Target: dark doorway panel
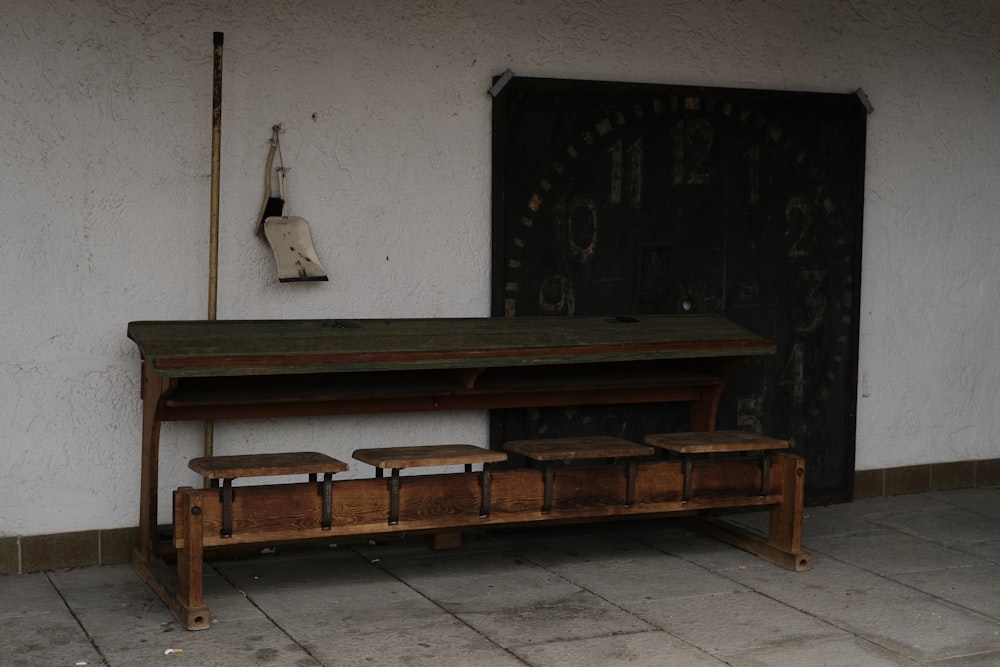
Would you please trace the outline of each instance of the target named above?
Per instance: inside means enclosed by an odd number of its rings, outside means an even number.
[[[720,405],[718,428],[752,427],[774,436],[793,439],[795,452],[807,458],[807,496],[811,502],[849,500],[854,466],[860,273],[866,121],[866,109],[855,94],[812,93],[523,78],[514,77],[493,100],[493,316],[632,315],[659,313],[717,313],[778,343],[778,353],[738,371]],[[601,433],[638,438],[645,432],[684,429],[686,417],[680,406],[615,407],[495,412],[492,419],[493,441],[543,436]]]

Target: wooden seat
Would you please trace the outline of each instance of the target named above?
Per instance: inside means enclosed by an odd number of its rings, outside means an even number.
[[[544,494],[541,512],[546,513],[551,511],[553,502],[554,462],[559,461],[594,459],[626,459],[627,486],[625,503],[626,507],[633,505],[635,501],[636,458],[654,453],[654,448],[612,436],[588,436],[509,441],[503,445],[505,450],[525,456],[533,460],[543,463],[544,485]]]
[[[399,497],[401,482],[399,472],[404,468],[456,465],[465,465],[465,472],[472,472],[472,464],[482,464],[480,475],[482,498],[480,516],[484,518],[488,517],[490,509],[491,463],[506,461],[507,457],[505,453],[467,444],[442,444],[394,447],[358,449],[352,453],[353,458],[375,467],[376,478],[382,478],[386,468],[392,470],[389,484],[390,496],[389,525],[397,525],[399,520]]]
[[[220,456],[196,458],[189,461],[189,467],[207,479],[236,479],[234,478],[304,474],[333,473],[348,470],[348,464],[324,454],[316,452],[292,452]]]
[[[782,440],[747,431],[728,430],[722,431],[687,432],[653,434],[645,436],[644,442],[649,445],[683,454],[704,454],[730,452],[746,452],[772,450],[788,448],[789,444],[787,440]]]
[[[760,496],[766,495],[770,476],[770,459],[766,454],[772,451],[789,448],[789,442],[747,431],[727,430],[721,431],[687,432],[651,434],[644,437],[644,442],[654,447],[674,452],[680,454],[684,465],[682,501],[686,502],[690,499],[694,462],[695,458],[709,456],[719,453],[760,453],[761,471]]]
[[[453,465],[470,465],[478,463],[489,463],[506,461],[507,457],[505,453],[467,444],[449,444],[447,445],[429,445],[360,449],[354,451],[352,455],[355,459],[375,466],[378,472],[384,469],[402,469],[414,467]]]
[[[320,490],[323,496],[322,529],[329,530],[332,524],[332,475],[349,469],[346,463],[318,452],[291,452],[203,457],[189,460],[189,467],[203,477],[212,480],[212,485],[217,487],[222,480],[220,492],[223,506],[223,519],[220,533],[225,539],[232,536],[232,509],[234,494],[232,483],[234,479],[245,477],[257,477],[302,474],[308,474],[310,482],[317,482],[319,473],[325,475]]]

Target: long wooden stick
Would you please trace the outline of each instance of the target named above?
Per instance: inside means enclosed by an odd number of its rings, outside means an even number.
[[[217,310],[218,264],[219,224],[220,155],[221,151],[221,116],[223,33],[216,31],[213,35],[214,47],[213,95],[212,122],[212,147],[210,221],[210,245],[209,249],[210,259],[208,309],[208,320],[216,320]]]
[[[214,52],[213,61],[212,147],[210,216],[209,277],[208,311],[207,319],[214,321],[217,317],[218,280],[219,212],[221,129],[222,78],[223,33],[214,31],[213,36]],[[214,454],[214,422],[209,420],[205,423],[204,440],[204,456],[209,457]]]

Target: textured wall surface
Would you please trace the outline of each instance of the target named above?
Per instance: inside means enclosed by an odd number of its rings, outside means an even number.
[[[490,225],[490,78],[509,67],[520,75],[847,92],[863,86],[877,109],[869,120],[857,460],[859,469],[996,457],[998,428],[1000,227],[997,223],[1000,157],[1000,8],[992,2],[924,3],[878,0],[831,3],[751,0],[598,2],[543,0],[154,2],[150,0],[0,1],[0,133],[4,218],[0,254],[0,536],[131,526],[137,522],[139,450],[138,357],[124,330],[130,319],[204,318],[207,304],[212,31],[224,31],[219,318],[483,316],[489,313]],[[486,440],[485,416],[462,414],[218,423],[217,452],[323,448],[345,459],[358,446]],[[290,212],[308,219],[330,283],[278,285],[267,247],[253,235],[270,125],[284,123],[283,158],[289,172]],[[198,482],[184,462],[201,451],[200,425],[168,423],[163,434],[162,504],[173,486]]]

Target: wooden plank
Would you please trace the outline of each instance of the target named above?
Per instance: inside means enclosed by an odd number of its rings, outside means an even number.
[[[788,441],[769,437],[746,431],[727,430],[720,431],[684,432],[656,434],[649,434],[644,437],[644,442],[651,446],[683,454],[698,454],[759,451],[783,449],[789,446]]]
[[[347,464],[329,456],[318,452],[287,452],[285,453],[274,453],[205,457],[196,458],[189,461],[189,468],[208,479],[227,479],[251,477],[302,474],[336,473],[349,469]]]
[[[511,441],[503,444],[505,450],[526,456],[537,461],[553,461],[646,456],[654,452],[653,448],[635,443],[621,438],[610,436],[591,436],[587,437],[574,437]]]
[[[714,396],[723,383],[720,378],[706,375],[665,371],[635,375],[631,372],[608,376],[605,367],[596,363],[586,374],[576,373],[568,378],[557,375],[544,381],[526,377],[521,384],[511,380],[510,373],[528,369],[505,369],[506,377],[502,383],[494,383],[492,376],[484,375],[477,386],[466,389],[456,373],[450,381],[436,376],[428,381],[422,371],[362,377],[334,374],[319,376],[253,376],[241,378],[186,378],[177,380],[178,386],[164,401],[161,419],[168,420],[216,419],[435,411],[572,405],[614,404],[643,402],[704,401],[706,394]]]
[[[355,450],[351,456],[356,459],[379,468],[392,468],[403,469],[412,467],[475,464],[506,461],[507,457],[505,453],[467,444],[441,444],[431,445],[376,448]]]
[[[391,371],[419,368],[468,368],[577,363],[583,358],[591,362],[772,354],[775,344],[724,319],[711,315],[650,316],[635,320],[598,317],[562,318],[447,318],[396,320],[358,320],[347,323],[334,320],[232,320],[152,322],[130,322],[127,332],[156,374],[173,377],[232,375]]]

